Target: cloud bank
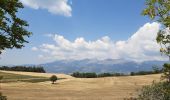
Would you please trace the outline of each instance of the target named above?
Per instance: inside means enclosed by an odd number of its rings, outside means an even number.
[[[49,12],[53,14],[59,15],[63,15],[68,17],[72,16],[71,11],[72,13],[72,9],[71,7],[68,3],[68,0],[20,0],[23,4],[31,8],[36,9],[47,9],[48,11]]]
[[[123,41],[117,41],[115,42],[108,37],[109,36],[105,36],[101,38],[94,41],[86,41],[83,37],[79,37],[74,40],[75,41],[70,41],[62,36],[57,34],[51,37],[55,42],[55,44],[51,44],[45,43],[41,45],[38,47],[33,47],[32,50],[36,51],[40,51],[43,53],[42,54],[38,56],[43,59],[59,60],[64,59],[76,59],[74,60],[83,59],[123,59],[121,58],[136,61],[140,61],[159,60],[165,60],[165,57],[162,57],[159,52],[159,45],[157,44],[155,39],[160,26],[158,23],[154,22],[155,23],[147,23],[143,26],[135,33],[128,39]]]

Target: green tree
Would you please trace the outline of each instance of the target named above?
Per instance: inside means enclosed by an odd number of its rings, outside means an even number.
[[[30,36],[31,34],[31,32],[28,32],[26,29],[27,25],[28,26],[27,22],[17,17],[17,13],[19,10],[19,9],[23,8],[23,6],[21,2],[18,1],[20,0],[0,0],[0,55],[2,52],[2,50],[16,48],[20,48],[24,47],[23,43],[27,43],[29,42],[25,40],[25,38]]]
[[[161,47],[160,50],[161,53],[164,54],[169,57],[169,61],[170,59],[170,0],[147,0],[146,3],[146,7],[147,5],[146,9],[143,10],[142,14],[145,15],[149,16],[152,20],[155,19],[163,25],[162,29],[160,29],[157,35],[157,39],[156,37],[157,43],[159,43]],[[170,79],[170,74],[167,74],[170,69],[170,67],[166,67],[170,65],[168,64],[164,64],[163,69],[164,74],[164,78],[168,78],[166,79],[170,80],[169,77]]]
[[[165,66],[163,68],[164,76],[163,74],[162,78],[167,79],[168,82],[170,82],[170,64],[166,63],[162,66]]]
[[[160,51],[161,53],[167,55],[170,59],[170,0],[146,0],[146,7],[147,5],[146,9],[143,10],[142,14],[145,15],[149,16],[152,20],[155,19],[163,25],[163,28],[158,32],[156,40],[157,40],[157,41],[160,45],[161,46]]]
[[[156,65],[152,66],[153,71],[152,72],[152,73],[157,74],[158,73],[162,73],[162,69],[161,69]]]
[[[149,16],[152,20],[155,19],[162,24],[163,27],[158,32],[156,40],[157,40],[157,43],[159,43],[161,47],[160,50],[161,53],[167,55],[170,59],[170,0],[146,0],[146,9],[143,10],[142,14],[145,15]],[[137,100],[170,100],[170,64],[167,63],[163,65],[163,73],[164,73],[163,77],[168,80],[169,80],[169,82],[167,81],[155,83],[155,81],[152,85],[144,86],[141,90],[138,96]]]
[[[166,27],[170,27],[170,12],[169,14],[170,10],[170,0],[146,0],[146,5],[147,7],[143,10],[142,14],[145,15],[149,16],[151,19],[155,19],[161,23]]]
[[[58,79],[56,75],[52,75],[50,78],[50,80],[52,83],[53,85]]]

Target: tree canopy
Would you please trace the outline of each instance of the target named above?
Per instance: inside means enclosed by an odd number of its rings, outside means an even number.
[[[18,17],[17,18],[17,13],[19,10],[20,9],[24,7],[21,2],[18,1],[20,0],[0,0],[0,55],[2,52],[2,50],[16,48],[20,48],[24,47],[24,43],[25,43],[29,42],[25,40],[25,38],[30,36],[31,34],[31,32],[27,31],[26,27],[28,26],[27,22],[23,20]]]
[[[147,7],[143,10],[142,14],[145,15],[149,16],[151,19],[155,19],[159,21],[161,23],[166,27],[170,27],[170,0],[146,0],[146,5]]]
[[[58,79],[59,78],[55,75],[52,75],[50,78],[50,82],[51,80],[53,85],[55,81],[56,82]]]
[[[145,15],[149,16],[151,19],[155,19],[160,23],[162,24],[162,28],[159,31],[157,35],[157,39],[156,37],[157,43],[159,43],[161,47],[160,50],[161,53],[164,54],[169,57],[169,61],[170,59],[170,0],[146,0],[146,7],[147,5],[146,9],[143,10],[142,14]],[[164,74],[163,78],[167,79],[170,83],[170,64],[164,64],[163,69]]]
[[[162,29],[158,32],[157,39],[156,37],[157,43],[159,43],[161,46],[160,51],[161,53],[167,55],[170,59],[170,0],[146,0],[146,7],[147,5],[146,9],[143,10],[142,14],[145,15],[149,16],[151,19],[155,19],[163,25]]]

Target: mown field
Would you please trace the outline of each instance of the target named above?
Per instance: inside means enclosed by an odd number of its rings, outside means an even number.
[[[3,79],[1,81],[2,83],[17,82],[33,82],[31,83],[42,82],[49,81],[49,78],[45,77],[35,76],[23,75],[10,73],[2,72],[0,72],[0,76],[3,76]]]
[[[56,84],[51,84],[51,82],[47,80],[52,74],[46,73],[39,73],[23,72],[1,71],[1,73],[6,75],[7,79],[13,79],[19,80],[17,79],[23,80],[27,79],[28,80],[35,79],[35,78],[39,79],[40,78],[45,80],[41,81],[37,81],[35,82],[27,81],[19,81],[5,82],[1,84],[1,89],[2,93],[8,97],[8,100],[122,100],[125,98],[132,96],[136,96],[137,94],[137,90],[138,90],[144,85],[148,85],[150,84],[154,81],[152,80],[159,81],[160,77],[160,74],[151,75],[135,76],[112,77],[98,78],[89,78],[91,79],[83,78],[84,79],[78,78],[74,78],[68,75],[62,74],[56,74],[59,78],[63,78],[60,80],[58,80]]]

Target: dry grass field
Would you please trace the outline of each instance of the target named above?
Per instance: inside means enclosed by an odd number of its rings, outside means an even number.
[[[88,78],[90,79],[84,78],[82,79],[78,78],[74,78],[68,75],[62,74],[55,74],[60,78],[64,78],[66,79],[58,80],[57,83],[52,85],[50,81],[34,83],[28,82],[14,82],[2,83],[1,86],[2,86],[1,90],[5,96],[6,95],[8,98],[8,100],[123,100],[123,97],[124,98],[132,96],[136,96],[136,91],[142,87],[143,85],[147,85],[152,83],[153,80],[159,81],[160,75],[161,74],[153,75],[133,76],[114,77],[98,78]],[[39,73],[23,72],[21,72],[4,71],[2,72],[8,73],[24,75],[36,76],[41,77],[39,76],[45,77],[49,77],[54,74]]]

